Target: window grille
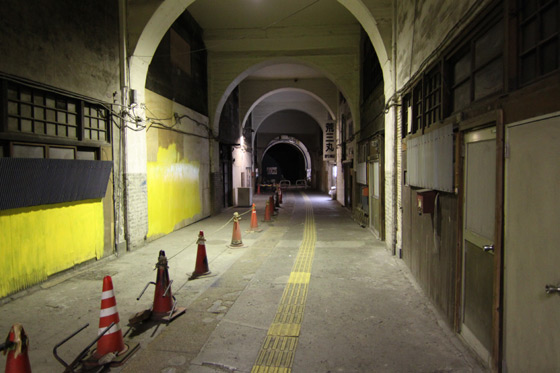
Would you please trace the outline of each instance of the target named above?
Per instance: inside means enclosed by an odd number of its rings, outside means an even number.
[[[559,68],[560,53],[559,40],[560,7],[559,0],[548,0],[535,1],[519,0],[519,69],[520,83],[524,84],[532,81]]]

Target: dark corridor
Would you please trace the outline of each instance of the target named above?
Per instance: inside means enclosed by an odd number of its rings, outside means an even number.
[[[286,144],[278,144],[271,147],[264,155],[262,165],[264,178],[266,182],[278,182],[281,180],[289,180],[293,185],[298,180],[306,178],[306,174],[304,158],[302,154],[297,148],[292,145]]]

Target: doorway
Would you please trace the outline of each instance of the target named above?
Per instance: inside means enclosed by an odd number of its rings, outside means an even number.
[[[537,118],[520,123],[511,124],[506,127],[506,139],[508,146],[505,162],[504,296],[504,356],[507,372],[560,372],[559,336],[560,326],[560,296],[558,292],[560,285],[560,250],[558,246],[560,241],[560,231],[557,226],[560,221],[560,202],[557,197],[560,180],[560,149],[558,145],[560,138],[560,112],[552,116]]]
[[[382,213],[383,213],[381,201],[380,163],[378,159],[368,163],[368,166],[369,204],[370,227],[379,240],[383,240],[382,219]]]
[[[492,318],[494,267],[494,248],[496,185],[496,128],[492,127],[466,133],[464,139],[465,156],[464,161],[463,232],[462,253],[463,251],[461,334],[464,339],[477,353],[480,357],[490,365],[491,361],[492,341]]]
[[[349,209],[352,209],[352,199],[353,191],[354,185],[353,187],[352,166],[352,162],[348,162],[343,164],[344,182],[344,206]]]

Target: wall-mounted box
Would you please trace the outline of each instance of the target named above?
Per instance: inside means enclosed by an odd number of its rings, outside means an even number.
[[[437,192],[433,190],[427,190],[417,190],[417,210],[419,215],[430,213],[430,214],[434,213],[435,209],[435,199]]]
[[[237,190],[238,191],[238,195],[237,206],[242,207],[251,207],[252,205],[252,189],[247,187],[238,187]]]

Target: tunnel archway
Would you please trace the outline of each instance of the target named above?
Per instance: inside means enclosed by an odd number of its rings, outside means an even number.
[[[286,142],[282,142],[273,145],[266,150],[261,161],[263,178],[267,182],[276,183],[282,180],[289,180],[294,186],[297,180],[307,179],[307,171],[305,165],[305,157],[301,150],[293,144]]]

